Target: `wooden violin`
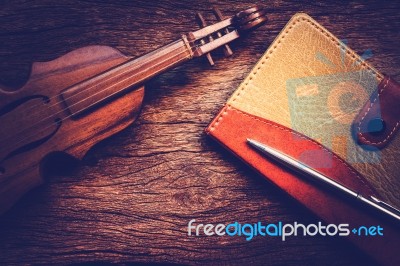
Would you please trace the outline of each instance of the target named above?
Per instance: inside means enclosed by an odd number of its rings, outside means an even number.
[[[105,46],[90,46],[78,49],[52,61],[33,63],[30,78],[23,87],[13,92],[0,88],[0,213],[4,212],[26,192],[42,182],[41,171],[41,161],[52,152],[65,152],[79,159],[96,143],[125,128],[135,120],[139,113],[144,95],[144,83],[153,77],[193,58],[206,55],[212,65],[213,62],[209,52],[222,46],[227,56],[233,53],[227,44],[240,37],[243,33],[260,25],[266,21],[266,11],[258,7],[253,7],[238,13],[232,17],[224,19],[218,10],[213,10],[220,21],[207,27],[204,20],[198,13],[199,22],[203,28],[183,35],[180,39],[135,59],[124,55],[112,48]]]

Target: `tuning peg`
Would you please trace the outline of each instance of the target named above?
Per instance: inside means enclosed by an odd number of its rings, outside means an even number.
[[[204,18],[201,14],[202,13],[198,13],[197,12],[196,17],[201,28],[203,28],[207,26],[207,24]],[[215,65],[212,57],[210,53],[207,53],[206,56],[211,66]],[[200,42],[203,46],[206,43],[202,38],[200,41]],[[214,40],[213,39],[211,35],[209,35],[209,40],[210,42]]]
[[[224,20],[224,18],[220,10],[219,9],[214,7],[213,10],[213,12],[216,17],[218,21],[220,21]],[[234,53],[233,52],[228,44],[225,44],[223,48],[224,53],[226,56],[230,56]],[[222,35],[218,30],[217,35],[219,37],[223,36]],[[229,32],[229,31],[226,27],[225,32],[227,35]]]

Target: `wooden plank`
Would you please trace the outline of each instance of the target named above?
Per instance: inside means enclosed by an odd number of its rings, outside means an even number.
[[[224,59],[222,52],[215,54],[215,67],[210,67],[204,58],[194,60],[149,82],[141,116],[134,125],[94,147],[73,172],[64,166],[69,160],[50,166],[46,185],[26,195],[15,207],[0,218],[0,260],[3,264],[24,263],[135,262],[163,262],[189,264],[241,264],[245,263],[298,265],[323,264],[353,265],[357,263],[371,264],[367,257],[342,239],[308,238],[298,237],[285,242],[272,238],[256,238],[248,243],[244,238],[188,237],[186,232],[188,220],[195,219],[199,222],[214,223],[236,221],[298,222],[309,223],[319,221],[302,207],[275,188],[263,181],[243,164],[204,135],[203,130],[293,14],[300,11],[308,13],[359,53],[371,48],[374,55],[369,61],[381,71],[400,79],[400,52],[398,44],[400,23],[400,4],[395,2],[352,1],[339,4],[327,2],[322,3],[270,1],[264,4],[271,10],[268,24],[231,45],[235,55]],[[27,79],[31,62],[51,60],[79,47],[94,44],[110,45],[129,55],[137,56],[174,40],[182,33],[196,29],[195,12],[202,12],[209,21],[213,21],[211,5],[218,6],[227,17],[252,5],[255,1],[183,1],[162,1],[31,1],[6,1],[0,10],[0,81],[10,87],[18,87]],[[59,165],[66,169],[56,171]]]

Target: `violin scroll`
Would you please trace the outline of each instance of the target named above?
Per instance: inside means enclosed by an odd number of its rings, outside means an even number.
[[[257,6],[242,11],[236,14],[235,17],[235,24],[238,30],[241,31],[247,31],[251,29],[255,29],[263,24],[267,21],[267,10],[258,6]]]

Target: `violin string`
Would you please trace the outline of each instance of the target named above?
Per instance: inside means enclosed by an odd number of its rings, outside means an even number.
[[[45,120],[50,118],[55,117],[59,114],[63,113],[64,111],[68,110],[68,106],[67,108],[62,109],[58,112],[47,117],[36,123],[32,125],[28,128],[21,131],[13,135],[15,135],[19,134],[29,129],[31,129],[38,125]],[[10,143],[14,146],[19,144],[25,140],[31,138],[32,138],[55,125],[53,124],[43,129],[39,132],[25,138],[23,138],[17,141],[17,143]],[[75,105],[96,95],[110,88],[116,84],[114,84],[104,89],[99,91],[94,94],[79,101],[71,105],[70,107]],[[166,62],[173,58],[185,53],[187,53],[187,50],[185,50],[168,58],[156,64],[155,66],[161,65],[161,64]],[[125,88],[120,90],[119,90],[110,95],[105,98],[95,102],[94,104],[96,104],[113,96],[125,90]],[[73,116],[75,114],[70,114],[57,121],[59,123]],[[164,67],[163,70],[173,65],[173,63]],[[171,51],[171,52],[177,50],[182,49],[182,47],[177,48]],[[190,46],[190,48],[196,48],[200,46],[193,45],[195,46]],[[80,112],[86,108],[77,111],[76,113]],[[142,71],[135,73],[138,74],[144,72]],[[70,98],[73,97],[72,95]],[[53,105],[54,106],[57,104]]]
[[[96,83],[96,84],[85,88],[81,90],[67,98],[63,98],[64,101],[71,99],[78,96],[80,94],[93,88],[94,87],[99,85],[110,80],[110,78],[106,78],[106,79],[100,81],[100,83]],[[45,111],[54,107],[58,105],[60,103],[58,102],[46,107]],[[185,47],[180,46],[168,52],[170,53],[181,49]],[[49,102],[55,99],[61,95],[59,94],[56,95],[48,99]],[[26,112],[36,107],[38,107],[42,104],[37,104],[33,106],[32,106],[26,110]],[[146,64],[150,62],[150,61],[155,59],[148,58],[147,60],[142,62],[142,64]],[[36,112],[35,114],[30,116],[31,119],[35,116],[39,116],[41,112],[43,113],[42,109],[40,113]],[[127,71],[122,72],[117,75],[112,77],[113,78],[126,74]],[[171,57],[166,59],[166,61],[176,56],[180,55],[186,51],[182,51],[182,52],[175,55]],[[116,84],[113,84],[113,85],[102,90],[93,95],[95,95],[104,91]],[[192,46],[188,46],[191,48],[189,49],[201,47],[198,45],[194,45]],[[50,117],[46,117],[38,122],[36,123],[40,123],[49,118]],[[89,98],[91,97],[89,97],[85,98],[78,102],[74,104],[74,105],[79,103]],[[79,82],[69,87],[72,87],[77,85],[81,82]],[[126,64],[129,60],[122,63],[120,65]],[[167,45],[166,46],[170,45],[174,44],[174,42]],[[96,75],[90,78],[94,78],[98,75]],[[160,64],[165,62],[165,61],[161,61]],[[58,114],[58,113],[51,115],[53,116]],[[16,134],[18,134],[22,133],[21,131]],[[149,54],[150,53],[143,55],[145,56]],[[141,57],[134,59],[135,60],[140,58]],[[165,46],[161,47],[161,48],[165,47]],[[141,73],[143,72],[139,72],[137,73]]]
[[[194,48],[198,48],[205,44],[201,44],[193,45],[188,44],[188,45],[185,44],[182,48],[182,46],[176,48],[168,52],[173,52],[177,50],[182,49],[183,47],[187,48],[191,49]],[[158,50],[178,42],[180,41],[178,40],[163,46],[153,51],[138,57],[139,58],[133,58],[132,61],[134,61],[140,58]],[[65,100],[70,99],[86,91],[91,89],[95,86],[96,86],[102,83],[100,83],[93,86],[84,89],[79,91],[75,94],[69,97],[64,99]],[[57,94],[49,98],[48,98],[44,95],[42,96],[46,97],[46,102],[50,102],[60,96],[60,94]],[[37,104],[30,107],[26,110],[26,112],[40,106],[42,104]],[[151,57],[146,61],[142,62],[142,64],[145,64],[151,61]],[[49,109],[57,105],[58,103],[53,104],[47,107]],[[97,76],[102,73],[100,73],[88,78],[88,80]],[[82,81],[70,86],[68,87],[72,87],[75,86],[84,81]],[[127,72],[123,72],[118,75],[112,78],[117,77],[126,73]],[[120,64],[122,65],[132,60],[130,59]],[[106,79],[101,81],[101,82],[105,82],[109,80],[110,79]],[[206,35],[205,37],[200,40],[205,39],[206,39]],[[120,65],[118,65],[114,67],[118,67]],[[30,116],[33,117],[34,115]],[[220,32],[222,32],[221,29]]]
[[[93,87],[98,85],[102,83],[102,82],[106,82],[110,79],[105,79],[93,86],[85,88],[84,89],[79,91],[75,94],[69,97],[63,99],[66,100],[71,99],[71,98],[83,93],[88,90],[92,89]],[[115,67],[121,66],[129,62],[130,61],[134,61],[140,59],[140,58],[149,54],[152,53],[151,51],[150,53],[144,54],[144,55],[137,58],[130,59],[116,66]],[[46,99],[47,102],[50,102],[60,96],[59,92],[58,94]],[[33,109],[42,105],[42,104],[39,103],[32,106],[25,111],[27,112]],[[176,41],[161,47],[153,51],[153,52],[158,50],[159,49],[165,48],[167,46],[174,44]],[[171,52],[173,52],[183,48],[184,47],[180,46],[170,51]],[[57,105],[59,103],[55,103],[46,107],[49,109]],[[148,57],[147,61],[142,62],[142,64],[150,63],[149,62],[153,59],[149,58]],[[127,72],[122,72],[117,75],[112,77],[113,78],[117,77],[126,73]],[[200,46],[192,45],[194,46],[189,46],[190,49],[194,48],[198,48]],[[89,80],[103,73],[100,73],[87,79]],[[81,82],[79,82],[68,87],[73,87],[84,81],[80,81]],[[37,114],[30,116],[33,117]],[[44,97],[46,97],[45,94]]]
[[[89,90],[95,86],[100,85],[98,84],[95,85],[84,89],[78,92],[70,97],[63,99],[65,100],[69,99],[78,95],[88,90]],[[60,96],[60,94],[57,94],[49,98],[46,98],[46,101],[50,102]],[[192,47],[189,43],[188,47],[189,49],[196,48],[197,48],[203,45],[204,44],[193,45]],[[42,104],[36,104],[27,109],[26,111],[28,111],[40,106]],[[159,48],[158,49],[174,44],[176,41],[171,43],[170,43]],[[59,103],[56,103],[47,107],[49,109],[57,105]],[[181,49],[183,47],[178,47],[170,51],[171,52]],[[149,61],[145,61],[141,64],[143,64],[147,63],[151,61],[151,58],[147,60]],[[128,60],[120,64],[122,65],[132,60]],[[124,74],[127,72],[123,72],[116,76],[119,76]],[[81,82],[79,82],[69,87],[77,86],[76,85],[80,83]],[[101,82],[105,82],[109,80],[110,79],[106,79],[101,81]],[[142,57],[141,55],[140,57],[136,58],[133,59],[133,61]],[[94,76],[89,78],[90,79],[96,77],[97,75]],[[146,54],[142,56],[145,56],[149,54],[149,53]],[[201,39],[206,39],[206,37],[205,37]],[[153,51],[153,52],[157,50],[157,49]],[[186,47],[186,46],[187,45],[183,46]],[[33,116],[34,115],[30,116],[33,117]]]
[[[36,136],[42,132],[54,126],[55,126],[55,120],[52,124],[42,129],[38,132],[34,134],[21,139],[16,142],[18,143],[9,143],[14,146],[19,144],[25,140]],[[38,125],[45,120],[51,118],[57,118],[56,116],[59,114],[63,113],[65,111],[69,109],[67,108],[63,108],[65,109],[62,109],[58,112],[50,116],[45,118],[29,127],[28,129],[31,129]],[[71,106],[78,104],[82,101],[83,101],[90,98],[95,95],[114,86],[115,84],[112,85],[90,96],[83,99],[72,105]],[[186,52],[188,51],[183,51],[162,61],[155,65],[156,66],[160,65],[165,62]],[[122,89],[108,96],[107,97],[96,102],[93,104],[96,104],[110,97],[111,97],[126,89]],[[57,121],[59,123],[69,118],[75,114],[72,113]],[[168,68],[170,66],[174,64],[170,64],[166,66],[165,65],[164,69]],[[76,113],[80,112],[86,108],[77,111]],[[142,71],[135,73],[138,74],[144,72]],[[21,132],[20,130],[20,132],[15,134],[20,134]],[[22,132],[26,130],[26,129],[22,131]]]

